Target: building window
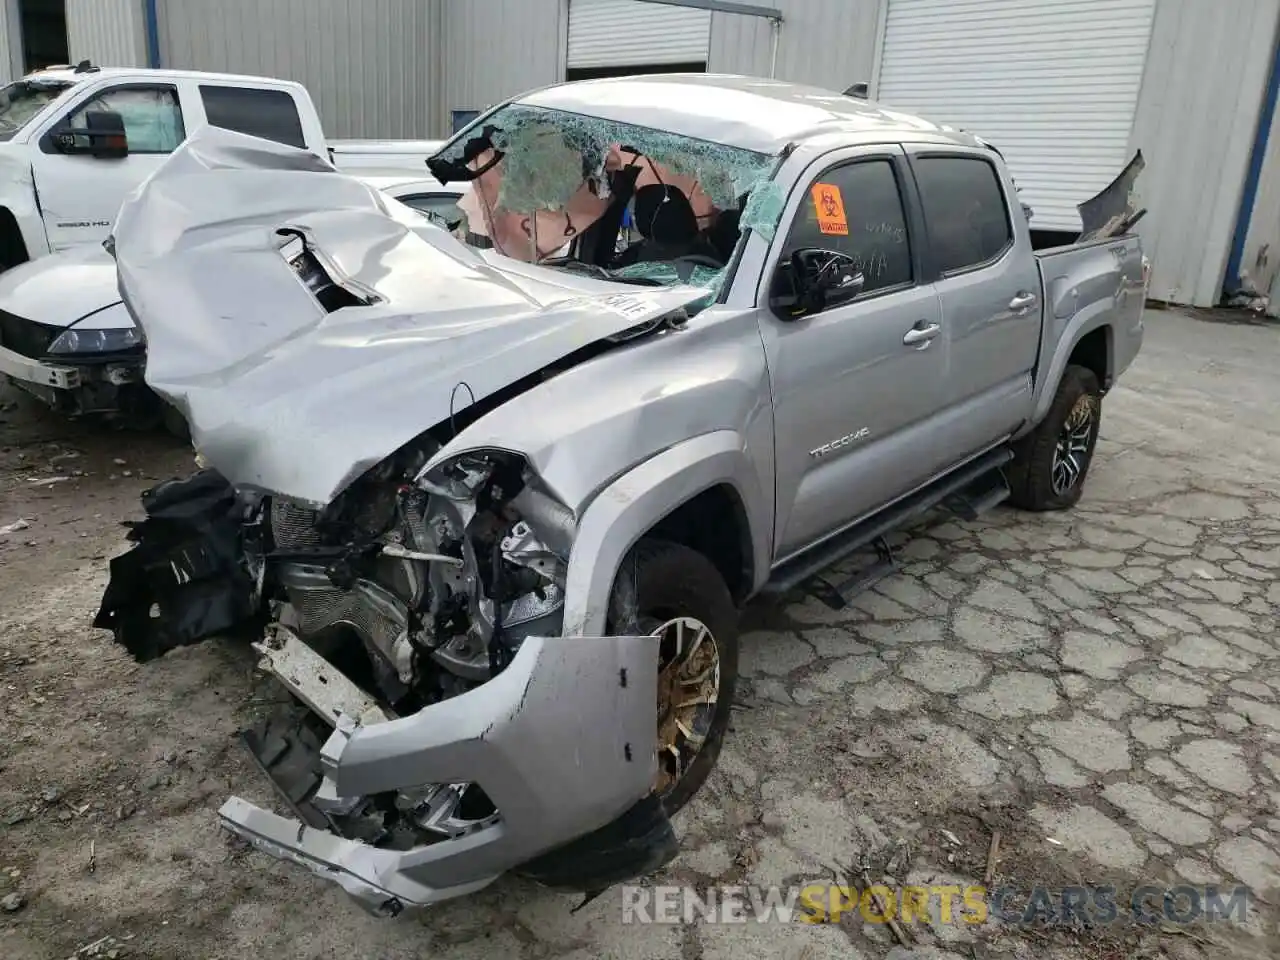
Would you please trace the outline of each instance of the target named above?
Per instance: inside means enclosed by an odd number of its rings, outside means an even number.
[[[451,129],[452,133],[457,133],[479,116],[480,111],[472,109],[456,109],[451,111]]]
[[[653,65],[636,65],[570,68],[566,69],[566,81],[590,80],[637,75],[650,75],[680,73],[705,73],[707,69],[707,62],[693,62]]]

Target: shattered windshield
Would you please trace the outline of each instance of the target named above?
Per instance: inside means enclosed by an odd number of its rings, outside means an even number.
[[[692,284],[709,290],[701,304],[713,301],[743,231],[749,227],[771,236],[782,203],[771,180],[777,157],[654,129],[561,111],[515,104],[500,109],[430,162],[437,178],[470,181],[457,206],[464,217],[455,234],[465,242],[516,259],[621,282],[654,285]]]
[[[0,140],[9,140],[29,120],[72,85],[64,81],[38,81],[23,80],[7,84],[0,88]]]

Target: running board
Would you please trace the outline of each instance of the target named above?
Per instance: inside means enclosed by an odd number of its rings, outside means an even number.
[[[831,609],[840,610],[847,607],[851,598],[896,572],[897,564],[891,546],[884,537],[878,537],[873,544],[877,555],[875,560],[856,573],[842,581],[834,584],[821,576],[813,576],[807,582],[808,592]]]
[[[933,484],[914,493],[775,569],[760,593],[784,594],[811,580],[823,571],[861,549],[878,541],[883,544],[878,561],[870,569],[874,583],[894,569],[892,556],[884,539],[889,533],[902,527],[940,505],[946,505],[963,518],[971,519],[1005,499],[1010,492],[1001,468],[1013,458],[1012,450],[1002,447],[989,452]],[[834,589],[839,595],[852,588],[865,588],[869,573],[865,572],[854,577],[841,589],[825,583],[818,588],[820,597],[827,603]]]

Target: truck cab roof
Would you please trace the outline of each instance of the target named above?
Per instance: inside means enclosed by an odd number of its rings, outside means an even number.
[[[769,155],[781,152],[788,144],[828,134],[838,134],[850,143],[905,139],[945,140],[964,146],[982,145],[972,134],[889,108],[876,102],[800,84],[739,75],[690,73],[648,75],[578,81],[545,87],[515,99],[514,104],[565,111],[659,130]]]
[[[26,82],[48,82],[73,85],[89,81],[111,79],[160,81],[165,80],[190,80],[242,84],[265,85],[280,88],[295,88],[302,89],[302,85],[292,81],[263,76],[171,69],[136,67],[99,67],[85,62],[78,65],[58,65],[31,72],[20,79]]]

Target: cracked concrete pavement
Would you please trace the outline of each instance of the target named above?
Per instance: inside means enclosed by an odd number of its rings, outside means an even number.
[[[875,876],[903,883],[981,883],[993,829],[1003,836],[995,886],[1246,884],[1255,891],[1247,922],[1140,928],[1122,923],[1096,929],[917,923],[912,945],[897,945],[889,929],[848,915],[839,925],[624,925],[618,889],[571,914],[574,900],[507,879],[467,901],[394,922],[369,920],[322,883],[225,842],[211,813],[228,790],[266,801],[266,786],[230,736],[269,694],[248,660],[210,644],[138,669],[86,627],[105,577],[102,556],[120,549],[111,525],[154,478],[111,487],[120,514],[82,515],[83,539],[1,545],[0,676],[10,698],[0,706],[0,809],[26,813],[0,829],[0,894],[20,891],[27,905],[0,918],[0,955],[54,959],[107,935],[125,957],[314,956],[723,960],[751,954],[800,960],[835,958],[1275,957],[1280,954],[1280,526],[1279,327],[1206,323],[1176,312],[1150,311],[1143,354],[1105,403],[1102,436],[1083,502],[1072,512],[1034,516],[1001,509],[971,524],[942,518],[895,538],[903,569],[838,612],[809,597],[750,609],[744,625],[741,702],[717,772],[679,821],[685,852],[654,884],[809,883],[866,858]],[[28,507],[14,498],[31,469],[5,465],[1,525]],[[182,458],[169,448],[147,449],[142,459],[160,464]],[[105,456],[103,442],[81,431],[74,443]],[[72,494],[65,488],[42,509],[55,512]],[[89,873],[83,857],[94,839],[98,866]],[[53,789],[69,803],[45,802]]]

